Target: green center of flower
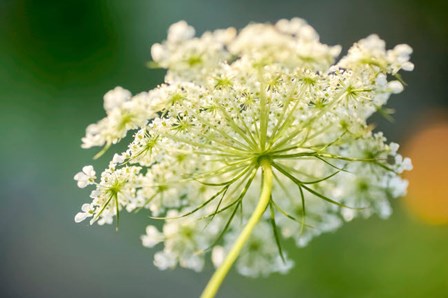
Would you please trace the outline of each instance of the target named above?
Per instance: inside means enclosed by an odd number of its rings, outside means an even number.
[[[256,158],[256,164],[258,167],[263,163],[261,162],[266,161],[270,163],[272,160],[272,155],[269,153],[267,152],[259,154]]]

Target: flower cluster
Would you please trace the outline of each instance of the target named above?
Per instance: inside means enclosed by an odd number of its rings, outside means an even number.
[[[291,238],[301,247],[315,236],[337,229],[342,223],[358,216],[367,217],[374,214],[387,218],[391,213],[389,199],[401,196],[406,192],[407,182],[399,177],[400,172],[411,169],[410,159],[399,156],[397,143],[387,143],[382,133],[374,132],[366,120],[386,104],[391,94],[401,92],[404,87],[396,73],[401,69],[409,72],[414,66],[409,60],[412,49],[405,44],[386,50],[384,41],[374,34],[357,42],[339,62],[335,63],[341,47],[321,44],[315,30],[303,20],[296,18],[271,24],[250,24],[239,32],[233,28],[211,32],[195,38],[195,30],[182,20],[169,28],[167,40],[152,47],[153,65],[167,69],[165,83],[150,91],[134,95],[119,86],[104,95],[105,118],[87,128],[82,147],[104,146],[100,153],[133,131],[133,138],[126,151],[116,155],[97,180],[93,166],[87,166],[75,176],[80,188],[92,185],[91,202],[82,206],[82,211],[75,216],[77,223],[89,217],[91,223],[108,224],[123,211],[149,210],[154,224],[148,226],[142,240],[144,246],[162,248],[155,254],[154,264],[162,270],[179,266],[201,271],[208,251],[216,267],[221,265],[250,220],[256,208],[262,208],[262,213],[237,259],[236,267],[241,274],[249,276],[267,275],[273,272],[285,272],[293,266],[281,244],[283,240]],[[269,188],[267,203],[261,207],[259,199],[262,187]],[[155,228],[155,219],[164,220],[162,230]],[[271,171],[273,183],[269,183],[267,171]]]

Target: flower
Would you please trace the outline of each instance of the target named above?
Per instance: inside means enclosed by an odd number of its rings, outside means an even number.
[[[150,91],[133,96],[119,86],[103,97],[107,117],[88,127],[82,147],[104,146],[99,155],[126,136],[128,131],[134,131],[133,138],[125,152],[116,154],[98,182],[94,182],[93,168],[86,169],[75,177],[80,187],[95,184],[91,203],[83,206],[83,213],[77,214],[77,222],[92,215],[91,223],[110,223],[125,208],[128,212],[147,209],[153,218],[165,222],[160,232],[151,222],[142,238],[143,245],[149,247],[163,245],[163,249],[155,254],[154,264],[162,270],[178,266],[201,271],[208,251],[212,251],[213,262],[218,268],[202,297],[212,297],[233,263],[241,274],[250,276],[267,275],[273,272],[286,273],[293,265],[282,248],[283,239],[293,238],[298,246],[304,246],[314,237],[333,230],[357,216],[367,217],[376,214],[384,218],[391,214],[389,198],[403,195],[408,184],[398,174],[411,169],[410,159],[399,156],[397,144],[388,142],[381,132],[374,132],[367,119],[386,104],[391,94],[399,93],[404,89],[397,72],[401,69],[409,72],[414,66],[408,59],[412,51],[408,45],[399,45],[391,50],[386,50],[384,41],[374,34],[356,43],[338,63],[334,61],[342,48],[320,44],[318,34],[303,20],[296,18],[271,24],[251,24],[239,32],[232,28],[205,33],[199,37],[194,37],[195,31],[184,20],[169,27],[167,40],[152,47],[153,65],[167,69],[165,83]]]
[[[84,188],[89,185],[94,183],[94,182],[96,178],[96,173],[94,170],[93,166],[89,165],[83,167],[81,172],[78,172],[74,177],[74,178],[77,182],[77,184],[79,188]]]
[[[90,204],[83,204],[81,208],[81,212],[80,212],[76,214],[74,219],[76,223],[77,223],[81,222],[87,218],[92,216],[93,214],[94,209],[92,208]]]

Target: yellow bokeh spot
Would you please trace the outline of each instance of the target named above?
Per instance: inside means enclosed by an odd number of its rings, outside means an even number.
[[[412,160],[414,168],[412,171],[405,173],[405,177],[410,183],[405,202],[412,214],[430,224],[448,224],[448,121],[437,121],[414,134],[405,146],[404,155],[409,156]]]

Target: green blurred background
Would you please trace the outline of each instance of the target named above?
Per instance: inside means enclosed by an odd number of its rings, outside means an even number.
[[[77,189],[73,176],[84,165],[90,163],[95,151],[80,150],[80,140],[87,125],[103,117],[102,97],[105,92],[119,84],[135,93],[151,89],[163,80],[163,72],[145,68],[151,43],[163,40],[170,24],[184,18],[200,32],[230,26],[241,28],[251,21],[263,22],[298,16],[307,20],[319,32],[323,43],[342,45],[345,50],[354,42],[372,33],[378,33],[391,46],[405,41],[414,48],[415,72],[403,74],[409,86],[404,93],[392,98],[390,106],[397,110],[394,123],[375,118],[390,140],[406,143],[433,120],[433,111],[438,110],[438,117],[445,121],[447,116],[448,22],[448,1],[413,0],[341,1],[284,1],[214,0],[176,1],[8,0],[0,0],[0,188],[0,297],[197,297],[212,272],[211,265],[201,274],[181,269],[160,272],[152,264],[152,251],[142,247],[139,238],[149,220],[144,213],[134,216],[124,215],[118,233],[112,226],[100,227],[74,223],[73,218],[83,203],[89,200],[87,191]],[[287,248],[297,266],[287,275],[274,275],[266,279],[248,279],[233,273],[226,280],[218,297],[448,297],[448,225],[428,225],[404,204],[407,200],[394,201],[395,212],[390,220],[382,221],[376,217],[347,224],[337,232],[319,237],[304,249]],[[438,147],[447,144],[448,132],[430,141],[426,144]],[[446,171],[430,171],[435,176],[448,179]],[[438,165],[448,166],[448,160],[439,155]],[[105,164],[110,154],[94,164],[100,167]],[[447,208],[448,195],[443,195],[441,208]],[[420,198],[427,206],[432,190],[427,190],[428,196]],[[416,186],[421,181],[410,181]]]

